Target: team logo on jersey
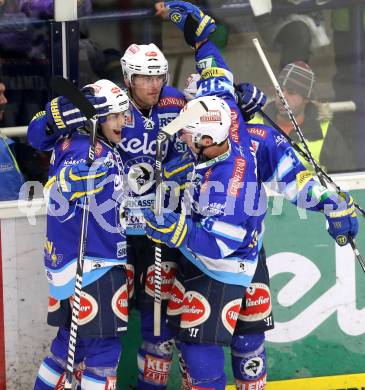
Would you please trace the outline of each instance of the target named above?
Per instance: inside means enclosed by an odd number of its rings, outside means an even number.
[[[281,145],[283,143],[287,143],[287,142],[286,138],[282,135],[277,135],[279,136],[275,136],[275,140],[276,144],[277,147]]]
[[[134,279],[135,273],[134,266],[131,264],[126,264],[125,267],[126,272],[128,281],[128,286],[129,298],[133,298],[132,297],[134,293]]]
[[[242,187],[244,175],[245,175],[246,165],[246,160],[240,157],[235,159],[235,164],[232,176],[230,180],[228,191],[228,195],[235,197],[237,197]]]
[[[250,134],[258,136],[264,139],[267,137],[267,131],[261,128],[251,127],[247,127],[247,129]]]
[[[262,283],[253,283],[246,289],[246,294],[244,298],[245,302],[244,309],[243,307],[239,313],[238,318],[243,321],[250,322],[258,321],[263,319],[270,315],[272,308],[271,298],[270,291],[267,285]]]
[[[80,299],[80,303],[79,322],[78,320],[79,325],[84,325],[90,322],[94,319],[98,312],[98,304],[96,300],[89,294],[83,291],[81,293]],[[71,308],[73,303],[74,298],[73,296],[69,298]]]
[[[167,308],[167,314],[170,315],[177,315],[181,314],[183,305],[183,302],[185,290],[184,286],[178,281],[180,280],[175,279],[170,295],[170,297]]]
[[[168,376],[171,364],[170,359],[159,358],[150,354],[146,354],[145,359],[144,374],[144,378],[149,382],[151,382],[156,385],[161,385],[165,386],[167,383]]]
[[[257,356],[247,359],[243,359],[241,362],[240,370],[243,376],[247,378],[248,379],[252,379],[256,378],[260,376],[264,369],[264,363],[263,359],[259,356]]]
[[[175,280],[176,272],[176,262],[163,261],[161,265],[161,297],[166,300],[170,298],[170,294]],[[154,265],[150,265],[147,270],[145,286],[145,292],[150,296],[154,297]]]
[[[126,283],[118,289],[114,294],[112,300],[112,309],[116,316],[125,322],[129,321],[128,320],[128,292],[127,283]]]
[[[209,317],[211,312],[211,308],[209,303],[205,297],[201,294],[195,291],[189,291],[184,294],[183,304],[180,323],[181,328],[186,328],[195,327],[205,322]]]
[[[155,126],[155,123],[152,118],[149,118],[143,117],[144,127],[147,130],[153,130]]]
[[[53,312],[57,311],[60,307],[60,301],[50,296],[48,298],[48,312]]]
[[[242,299],[236,299],[227,303],[224,307],[222,311],[221,318],[223,323],[225,327],[228,331],[229,333],[233,334],[237,321],[239,312],[241,307]]]
[[[53,242],[47,240],[44,245],[44,252],[45,260],[51,262],[51,264],[54,268],[55,267],[62,262],[63,258],[63,255],[61,254],[56,253],[56,247],[55,247]]]
[[[134,164],[130,167],[127,175],[128,185],[131,191],[136,194],[140,195],[148,191],[154,184],[154,169],[152,165],[146,162],[142,162]]]

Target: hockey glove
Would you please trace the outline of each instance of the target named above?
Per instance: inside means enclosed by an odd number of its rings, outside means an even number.
[[[347,244],[350,237],[355,238],[358,232],[358,223],[357,216],[353,202],[352,198],[348,193],[343,193],[344,198],[340,199],[340,202],[337,209],[325,214],[328,222],[328,231],[330,235],[334,238],[338,245],[343,246]]]
[[[59,190],[68,201],[73,201],[88,195],[95,194],[102,191],[103,187],[102,183],[106,177],[108,168],[104,163],[97,166],[95,164],[91,167],[85,164],[80,164],[76,166],[69,166],[63,167],[57,175],[56,178]]]
[[[69,100],[62,96],[55,98],[46,104],[46,109],[47,123],[51,132],[55,133],[60,136],[68,134],[77,128],[81,128],[86,126],[86,119],[77,107],[75,107]],[[96,109],[99,123],[104,123],[109,112],[109,108],[105,97],[96,97],[89,95],[84,95]]]
[[[206,15],[196,6],[184,1],[172,1],[168,2],[164,2],[169,11],[169,18],[184,34],[184,38],[189,45],[194,47],[195,43],[203,41],[216,29],[215,21],[210,16]]]
[[[160,217],[156,217],[151,209],[142,209],[146,224],[145,230],[148,237],[155,242],[159,243],[163,243],[167,245],[171,248],[177,248],[185,244],[192,229],[193,224],[191,220],[185,217],[185,215],[172,212],[166,212]]]
[[[194,159],[190,153],[188,151],[182,155],[175,158],[165,164],[163,172],[163,181],[174,181],[179,185],[180,189],[185,189],[186,185],[189,180],[188,176],[194,171]]]
[[[245,121],[249,121],[254,116],[256,112],[260,111],[265,104],[267,99],[264,93],[260,90],[253,84],[247,83],[240,83],[236,89],[236,93],[238,98],[238,102],[240,109]]]

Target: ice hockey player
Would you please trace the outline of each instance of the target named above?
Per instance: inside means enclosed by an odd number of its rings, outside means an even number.
[[[79,126],[71,135],[59,139],[54,147],[47,186],[49,197],[47,216],[47,235],[44,247],[44,264],[49,285],[48,324],[59,328],[57,335],[52,342],[49,355],[42,362],[33,389],[41,390],[63,388],[67,356],[71,315],[80,236],[83,197],[89,196],[90,210],[87,228],[88,232],[84,257],[84,271],[80,313],[75,356],[75,365],[82,367],[81,383],[78,388],[88,389],[95,388],[116,388],[116,373],[121,351],[120,335],[127,330],[128,312],[128,291],[126,271],[126,236],[119,219],[120,205],[123,196],[121,159],[116,147],[121,138],[129,103],[128,95],[116,85],[108,80],[99,80],[93,84],[88,85],[82,90],[88,97],[90,101],[98,106],[97,111],[102,115],[99,119],[95,149],[95,161],[90,168],[87,162],[90,137],[85,127],[85,118],[68,100],[61,96],[54,99],[46,105],[46,110],[37,114],[30,124],[29,129],[30,134],[41,131],[46,127],[51,131],[62,128],[70,118],[66,113],[73,116],[73,123],[77,122]],[[80,371],[75,370],[75,374],[80,381]],[[63,115],[59,112],[62,105]]]
[[[299,161],[289,143],[275,130],[267,126],[249,124],[246,130],[233,124],[230,130],[230,141],[239,145],[242,140],[248,137],[247,129],[251,137],[251,143],[256,152],[258,168],[258,181],[267,182],[278,191],[284,193],[289,200],[301,207],[305,207],[318,211],[323,211],[326,205],[334,209],[340,204],[345,211],[326,215],[329,222],[329,232],[333,238],[347,237],[356,235],[358,228],[356,215],[351,198],[347,194],[345,202],[332,192],[325,189],[319,185],[305,169]],[[264,250],[261,246],[262,234],[260,234],[259,246],[261,247],[258,266],[250,288],[240,312],[232,343],[232,358],[233,370],[237,387],[243,390],[249,386],[259,389],[263,389],[266,381],[266,359],[264,345],[264,331],[271,329],[273,324],[269,286],[269,281]],[[219,52],[210,41],[202,45],[196,52],[198,72],[202,74],[202,81],[199,75],[191,75],[185,89],[185,95],[188,99],[194,97],[197,91],[196,85],[199,84],[198,96],[214,89],[214,85],[221,88],[215,88],[215,94],[223,97],[230,93],[229,88],[223,88],[227,83],[222,82],[230,72]],[[250,84],[244,84],[239,91],[240,102],[242,113],[246,120],[264,105],[266,99],[263,93]],[[188,172],[192,170],[191,160],[186,158],[180,162],[176,159],[168,163],[164,168],[169,174],[169,179],[183,183]],[[165,4],[170,8],[170,20],[180,20],[186,16],[186,11],[191,4],[181,2],[169,2]],[[251,314],[252,308],[246,307],[245,303],[249,301],[252,294],[257,294],[264,296],[268,303],[264,311],[259,305]],[[313,198],[317,197],[312,208],[306,201],[308,195]],[[205,75],[214,75],[220,80],[212,81],[206,81]],[[254,369],[241,370],[242,367],[247,367],[255,362]],[[233,112],[233,119],[237,119],[237,114]],[[172,294],[173,298],[176,290],[175,285]],[[198,19],[196,12],[192,17]],[[283,170],[283,165],[289,169]],[[345,242],[341,238],[340,243]],[[182,13],[184,17],[179,18]]]

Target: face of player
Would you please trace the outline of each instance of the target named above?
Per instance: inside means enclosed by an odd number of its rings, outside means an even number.
[[[4,84],[0,82],[0,120],[4,119],[3,118],[4,112],[4,108],[7,103],[7,99],[5,95],[5,91],[6,89]]]
[[[123,112],[119,113],[109,114],[105,123],[101,124],[101,127],[103,135],[110,141],[116,144],[120,142],[122,129],[125,125],[125,114],[126,113]]]
[[[193,141],[192,135],[193,134],[188,131],[184,130],[182,130],[179,137],[181,140],[183,142],[189,147],[192,152],[196,155],[201,151]],[[204,136],[200,141],[200,145],[206,147],[211,146],[213,142],[211,138],[209,137]],[[203,151],[203,155],[209,158],[213,158],[216,156],[214,155],[215,151],[214,146],[212,147]]]
[[[161,91],[166,79],[166,75],[134,75],[130,84],[129,87],[131,91],[131,95],[138,107],[144,109],[148,109],[152,106],[157,105]]]
[[[309,100],[309,99],[298,94],[292,91],[290,91],[284,87],[282,90],[285,98],[294,115],[296,116],[300,115],[304,113],[305,107]],[[277,95],[275,101],[276,106],[279,110],[279,114],[284,117],[287,117],[286,111],[281,103],[280,99]]]

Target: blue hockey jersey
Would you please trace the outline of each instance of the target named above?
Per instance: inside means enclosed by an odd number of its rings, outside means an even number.
[[[86,163],[89,144],[89,134],[76,132],[71,137],[61,139],[56,142],[51,161],[49,182],[46,187],[49,191],[49,197],[47,213],[47,236],[44,248],[44,262],[51,296],[57,299],[65,299],[73,294],[75,281],[76,265],[78,254],[82,216],[82,204],[80,200],[68,202],[57,189],[56,175],[65,167],[82,163]],[[99,138],[96,143],[95,154],[98,163],[104,163],[108,168],[107,176],[102,191],[90,196],[90,211],[89,215],[84,267],[83,286],[90,284],[102,276],[113,266],[126,263],[126,244],[125,229],[120,217],[120,201],[123,197],[123,188],[122,179],[123,169],[119,153],[106,142]]]

